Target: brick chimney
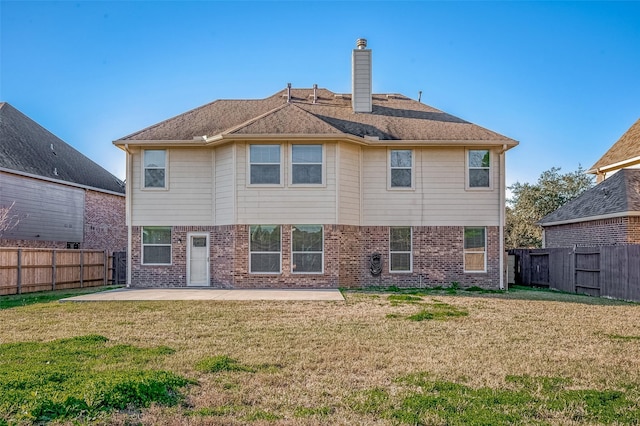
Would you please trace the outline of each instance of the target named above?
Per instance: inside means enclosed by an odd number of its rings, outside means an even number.
[[[371,50],[367,48],[367,39],[357,39],[357,48],[353,50],[352,59],[352,107],[354,112],[359,113],[370,113],[372,110],[372,63]]]

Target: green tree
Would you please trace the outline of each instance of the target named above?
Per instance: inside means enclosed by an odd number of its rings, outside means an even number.
[[[578,170],[564,174],[560,173],[560,167],[554,167],[542,173],[535,184],[517,182],[509,187],[512,197],[507,200],[505,234],[505,245],[507,249],[514,248],[536,248],[542,246],[542,229],[536,222],[566,203],[576,198],[586,190],[594,186],[593,177],[585,173],[580,165]]]

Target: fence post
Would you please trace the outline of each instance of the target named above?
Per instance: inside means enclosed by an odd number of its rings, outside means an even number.
[[[103,250],[103,278],[104,276],[103,282],[103,286],[107,286],[108,274],[108,254],[107,250]]]
[[[56,255],[57,251],[55,250],[56,249],[52,250],[52,276],[51,281],[52,279],[52,290],[55,290],[56,284]]]
[[[572,289],[573,293],[576,293],[577,287],[576,289],[577,279],[577,272],[576,268],[577,268],[576,262],[577,258],[576,253],[577,246],[575,244],[573,247],[571,259],[571,269]]]
[[[22,263],[22,249],[18,249],[17,252],[17,294],[21,294],[21,283],[22,267],[21,269]]]
[[[84,274],[84,257],[83,255],[84,251],[82,250],[80,250],[80,288],[83,288]]]

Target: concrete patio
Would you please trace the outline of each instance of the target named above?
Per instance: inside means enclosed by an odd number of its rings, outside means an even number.
[[[299,289],[295,290],[281,289],[222,289],[200,288],[162,288],[155,289],[147,288],[143,289],[139,288],[133,289],[125,288],[83,295],[62,299],[61,302],[117,301],[163,301],[194,300],[249,301],[254,300],[293,301],[345,301],[340,291],[336,289]]]

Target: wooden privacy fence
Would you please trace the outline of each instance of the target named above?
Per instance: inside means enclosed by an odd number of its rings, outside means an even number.
[[[562,291],[579,293],[625,300],[640,301],[640,245],[616,245],[611,246],[535,249],[520,249],[510,250],[509,254],[515,256],[515,284],[543,286]]]
[[[0,295],[19,294],[40,291],[76,288],[101,286],[106,285],[114,271],[110,266],[111,258],[106,251],[86,250],[41,249],[14,248],[0,248]]]

